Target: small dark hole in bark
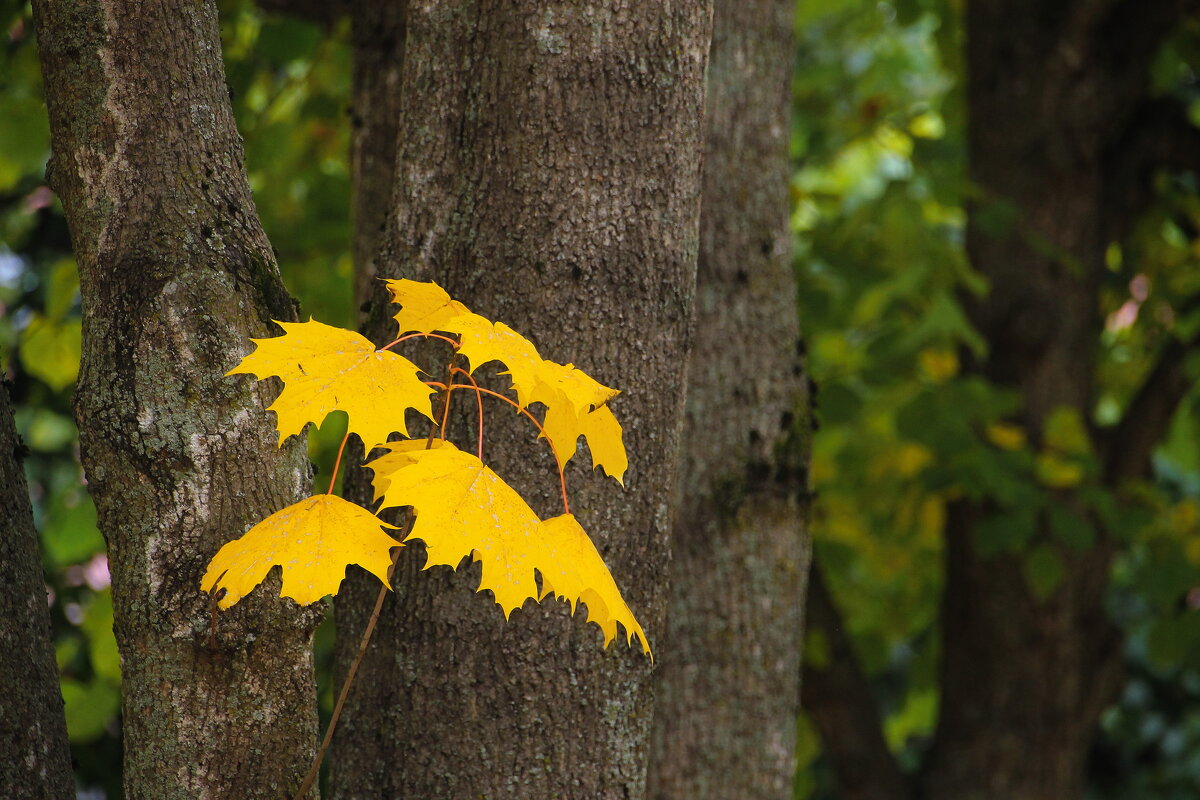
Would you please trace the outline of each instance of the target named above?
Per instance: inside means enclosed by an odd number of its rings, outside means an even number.
[[[772,250],[772,242],[769,240],[764,240],[761,245],[761,251],[762,255],[769,255]]]
[[[790,429],[794,421],[794,416],[792,412],[788,411],[784,411],[781,415],[780,424],[781,429],[785,431]]]
[[[738,269],[736,275],[736,279],[737,283],[742,284],[748,283],[749,276],[747,270],[743,269]]]
[[[583,273],[581,269],[578,265],[572,265],[572,277],[575,281],[581,279]]]
[[[213,233],[213,229],[207,225],[203,225],[201,228],[201,234],[202,238],[206,240],[210,238]]]
[[[771,474],[770,466],[766,462],[759,460],[753,460],[747,463],[746,473],[748,481],[751,485],[764,483],[770,478]]]

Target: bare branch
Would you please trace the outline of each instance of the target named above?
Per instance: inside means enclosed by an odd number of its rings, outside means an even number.
[[[1133,75],[1133,80],[1143,82],[1150,62],[1167,36],[1178,28],[1185,16],[1200,13],[1200,0],[1158,0],[1149,4],[1143,0],[1119,0],[1113,7],[1096,31],[1095,52],[1103,55],[1111,74],[1117,77]]]
[[[1165,435],[1177,408],[1194,384],[1185,369],[1186,357],[1197,344],[1197,336],[1186,341],[1174,338],[1164,347],[1155,366],[1129,404],[1122,419],[1115,428],[1111,429],[1104,443],[1102,462],[1105,483],[1112,486],[1123,480],[1148,474],[1154,449]]]

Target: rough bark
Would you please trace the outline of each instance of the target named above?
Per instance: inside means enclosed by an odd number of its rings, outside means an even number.
[[[407,0],[380,2],[374,0],[355,0],[352,8],[353,92],[351,118],[351,170],[355,236],[353,240],[357,299],[361,304],[370,299],[375,288],[375,259],[382,239],[394,186],[397,134],[400,116],[401,86]]]
[[[47,593],[42,571],[37,537],[23,467],[24,446],[16,431],[6,384],[0,386],[0,674],[7,676],[5,690],[0,700],[0,796],[29,798],[33,800],[67,800],[74,797],[71,760],[47,602]]]
[[[804,521],[807,456],[803,450],[808,422],[790,256],[788,139],[794,3],[789,0],[717,1],[707,80],[705,153],[697,287],[697,326],[689,373],[679,476],[680,509],[673,531],[669,624],[661,651],[649,795],[655,799],[791,798],[795,767],[795,736],[808,552]]]
[[[297,787],[313,751],[316,723],[311,637],[319,615],[274,597],[269,585],[211,623],[211,602],[197,588],[206,564],[220,545],[304,493],[308,479],[302,442],[278,448],[272,418],[264,411],[275,391],[248,378],[222,377],[250,347],[247,337],[272,335],[271,319],[291,319],[295,306],[282,287],[271,248],[256,218],[225,84],[215,6],[207,2],[47,2],[34,6],[54,148],[49,177],[66,210],[81,279],[84,348],[76,402],[83,462],[109,552],[117,639],[123,666],[124,783],[128,798],[279,798]]]
[[[705,2],[507,3],[409,2],[395,194],[379,274],[435,279],[473,308],[529,335],[547,357],[572,362],[624,392],[614,403],[632,458],[624,489],[587,469],[585,452],[568,469],[573,509],[591,534],[654,644],[662,639],[672,486],[693,302],[703,98],[709,15]],[[650,659],[618,642],[604,651],[597,630],[559,604],[527,605],[507,623],[489,598],[473,595],[478,569],[420,571],[425,554],[415,546],[403,551],[390,599],[337,738],[333,791],[338,797],[642,798],[653,704]],[[546,516],[556,513],[553,460],[520,419],[489,407],[487,459]],[[370,591],[355,585],[338,597],[339,661],[343,670],[368,613]],[[386,306],[377,292],[368,326],[374,335],[391,338]]]

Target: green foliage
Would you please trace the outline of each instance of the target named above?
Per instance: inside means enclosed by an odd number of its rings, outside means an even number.
[[[981,492],[1011,484],[1013,453],[980,443],[984,428],[1010,411],[1015,401],[973,381],[957,381],[962,354],[980,354],[984,345],[963,314],[955,293],[985,288],[967,266],[962,247],[960,100],[940,43],[956,39],[956,22],[942,20],[942,3],[908,4],[903,11],[883,3],[800,4],[799,69],[794,83],[796,172],[793,181],[801,325],[810,345],[810,367],[818,385],[819,430],[814,442],[812,477],[818,498],[813,528],[818,553],[867,672],[880,688],[888,742],[910,763],[931,730],[936,706],[934,625],[940,588],[940,538],[947,501],[965,491]],[[829,786],[819,765],[806,781],[806,795],[826,796]]]
[[[245,141],[247,169],[258,213],[278,255],[289,288],[300,299],[302,319],[312,315],[336,325],[355,325],[353,298],[354,287],[350,227],[349,127],[346,111],[350,90],[350,54],[347,46],[348,22],[329,32],[293,18],[263,14],[251,0],[224,0],[220,5],[227,74],[237,125]]]
[[[1097,346],[1096,406],[1058,408],[1034,431],[1017,424],[1023,398],[964,371],[963,365],[988,357],[985,344],[966,319],[962,299],[986,294],[987,284],[971,270],[965,255],[965,123],[962,92],[962,2],[824,0],[797,4],[799,65],[794,85],[794,193],[800,316],[817,385],[820,428],[814,440],[812,477],[818,498],[813,525],[816,549],[865,668],[876,685],[889,743],[909,768],[915,767],[936,721],[936,616],[942,578],[941,544],[947,504],[968,497],[988,511],[975,533],[978,549],[994,557],[1018,557],[1033,596],[1048,598],[1061,586],[1065,564],[1105,536],[1127,544],[1114,571],[1112,614],[1130,634],[1129,669],[1148,687],[1137,708],[1110,711],[1103,747],[1121,752],[1123,764],[1146,742],[1132,735],[1130,721],[1151,715],[1169,677],[1200,675],[1200,631],[1193,608],[1200,577],[1200,540],[1195,529],[1200,497],[1200,426],[1196,401],[1185,403],[1156,458],[1154,480],[1113,489],[1102,486],[1094,433],[1117,422],[1166,341],[1200,329],[1193,299],[1200,289],[1195,233],[1200,226],[1200,198],[1195,175],[1159,175],[1155,205],[1108,253],[1108,270],[1096,303],[1108,323]],[[1096,784],[1128,788],[1105,796],[1169,797],[1200,777],[1200,763],[1169,742],[1193,741],[1200,727],[1196,692],[1185,692],[1187,711],[1173,711],[1155,743],[1156,780],[1096,773]],[[1154,68],[1158,90],[1198,103],[1193,75],[1200,49],[1193,25],[1165,48]],[[819,758],[805,752],[812,767],[796,796],[833,796]],[[977,211],[980,226],[1010,230],[1020,209],[993,204]],[[805,657],[822,658],[819,646]]]

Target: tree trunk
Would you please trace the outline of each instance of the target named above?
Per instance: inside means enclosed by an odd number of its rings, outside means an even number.
[[[400,118],[401,84],[406,32],[407,0],[354,0],[351,10],[353,77],[351,121],[351,169],[354,210],[354,255],[357,302],[366,303],[377,289],[375,262],[385,227],[394,184],[398,126]]]
[[[109,549],[116,633],[123,666],[124,782],[128,798],[279,798],[296,789],[314,749],[316,721],[311,639],[319,614],[274,597],[270,585],[218,618],[198,586],[205,565],[221,544],[302,495],[308,483],[303,443],[295,440],[279,449],[271,418],[264,412],[274,393],[246,378],[222,377],[251,346],[247,337],[273,335],[271,319],[292,319],[295,306],[282,287],[271,249],[254,212],[225,84],[215,6],[208,2],[44,2],[34,3],[54,149],[49,177],[67,213],[81,278],[84,348],[76,403],[83,462]]]
[[[835,778],[839,800],[906,800],[914,796],[912,787],[888,747],[879,710],[871,691],[871,686],[858,661],[851,639],[824,578],[819,561],[814,561],[811,567],[806,598],[806,636],[820,638],[824,646],[812,648],[804,661],[800,703],[810,717],[821,738],[823,750]]]
[[[679,484],[681,508],[673,530],[671,596],[659,675],[650,794],[655,799],[790,798],[792,794],[807,557],[803,504],[807,478],[805,378],[798,350],[794,281],[790,257],[788,140],[794,3],[789,0],[724,0],[716,4],[706,103],[706,142],[697,291],[697,334],[690,364]]]
[[[592,536],[653,643],[662,639],[672,487],[693,301],[704,75],[710,14],[704,2],[568,4],[534,1],[484,9],[471,2],[409,2],[394,203],[378,272],[437,280],[475,310],[528,334],[546,357],[576,364],[624,393],[613,402],[632,458],[624,490],[575,459],[568,472],[573,509]],[[333,790],[338,797],[642,798],[653,704],[650,659],[619,642],[604,651],[596,628],[568,615],[564,604],[527,605],[507,623],[490,599],[473,595],[478,569],[422,571],[422,548],[403,550],[390,600],[339,731]],[[546,517],[554,513],[557,484],[551,457],[518,417],[488,407],[486,459]],[[358,586],[338,597],[339,661],[343,671],[370,609]],[[373,336],[392,338],[386,303],[377,292],[369,325]]]
[[[1102,327],[1097,296],[1106,245],[1138,211],[1121,198],[1121,215],[1111,213],[1122,165],[1140,157],[1135,151],[1114,149],[1148,91],[1148,60],[1185,3],[1164,1],[1151,10],[1137,2],[1043,4],[1036,0],[979,0],[967,6],[968,171],[980,195],[969,218],[967,247],[973,266],[990,281],[991,290],[985,301],[968,304],[973,321],[988,342],[989,359],[978,368],[996,385],[1017,389],[1024,400],[1017,421],[1038,440],[1047,415],[1065,405],[1088,419],[1093,404],[1094,358]],[[945,595],[942,604],[942,690],[937,734],[923,778],[927,798],[963,800],[1022,797],[1028,800],[1082,798],[1085,787],[1084,762],[1100,713],[1115,697],[1120,675],[1120,638],[1105,613],[1104,602],[1114,543],[1104,538],[1085,553],[1062,552],[1064,579],[1044,601],[1030,590],[1019,554],[988,558],[977,552],[975,525],[994,510],[960,500],[948,509]],[[1126,463],[1118,469],[1101,466],[1109,488],[1149,467],[1150,448],[1109,455]],[[995,211],[1012,211],[1014,223],[997,227]],[[1144,416],[1133,424],[1156,426],[1155,442],[1167,429]],[[1056,502],[1073,502],[1066,491]]]
[[[0,385],[0,674],[7,676],[7,684],[0,702],[0,796],[36,800],[68,800],[75,796],[71,759],[47,603],[47,596],[26,480],[21,463],[25,449],[15,429],[7,384]]]

